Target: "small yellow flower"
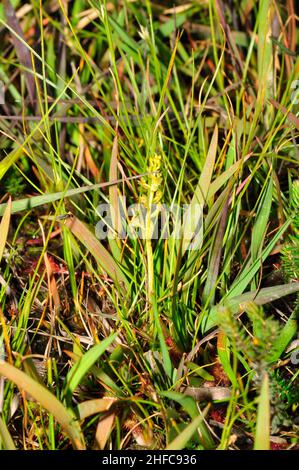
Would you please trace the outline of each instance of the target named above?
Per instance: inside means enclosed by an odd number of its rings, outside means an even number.
[[[148,166],[148,170],[149,174],[147,179],[143,178],[139,181],[142,188],[148,191],[147,196],[143,195],[140,199],[147,208],[149,200],[156,204],[161,200],[162,196],[162,192],[161,187],[163,180],[161,172],[161,156],[156,154],[154,156],[150,157]]]

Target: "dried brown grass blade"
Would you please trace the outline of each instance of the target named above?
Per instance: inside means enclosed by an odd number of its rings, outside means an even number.
[[[117,284],[121,285],[122,284],[128,289],[129,285],[128,280],[114,259],[111,255],[91,231],[88,227],[75,216],[70,216],[65,222],[65,224],[72,232],[83,244],[94,257],[102,270],[105,273]]]
[[[8,25],[23,41],[20,40],[16,35],[12,33],[11,36],[17,55],[22,66],[27,69],[32,70],[32,65],[31,54],[29,50],[25,45],[25,38],[14,9],[10,1],[8,0],[3,0],[7,23]],[[35,86],[34,75],[28,72],[24,72],[27,89],[32,106],[34,104],[35,90]]]

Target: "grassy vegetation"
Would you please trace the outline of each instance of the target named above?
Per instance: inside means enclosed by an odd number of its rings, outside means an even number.
[[[298,35],[296,2],[214,0],[182,2],[76,0],[72,1],[4,0],[0,7],[1,58],[0,75],[4,96],[0,109],[0,263],[0,447],[4,449],[235,449],[298,449],[299,413],[297,331],[299,272],[298,98],[299,62],[295,54]],[[99,237],[100,229],[107,217],[98,207],[105,202],[113,208],[109,237]],[[202,207],[203,223],[195,247],[185,227],[188,216],[195,228]],[[173,210],[168,234],[159,229],[156,239],[152,234],[167,207]],[[114,230],[122,218],[128,226],[124,237]],[[185,221],[180,227],[175,208],[184,208]],[[144,218],[132,210],[132,204],[144,206]]]

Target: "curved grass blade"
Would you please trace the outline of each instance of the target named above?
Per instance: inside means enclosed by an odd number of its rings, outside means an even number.
[[[171,400],[175,401],[180,404],[193,420],[195,420],[199,417],[203,417],[199,414],[199,410],[194,397],[189,394],[182,393],[171,391],[159,391],[160,395],[166,397]],[[205,449],[214,449],[214,443],[210,433],[205,423],[200,420],[197,426],[196,426],[200,431],[202,445],[203,445]]]
[[[299,309],[299,305],[297,304],[294,309],[283,328],[279,336],[273,344],[272,348],[274,352],[270,360],[272,362],[276,362],[284,352],[288,345],[291,341],[298,331]]]
[[[255,223],[252,230],[251,245],[251,258],[252,262],[256,261],[260,256],[261,249],[266,235],[267,227],[269,220],[272,203],[273,191],[273,181],[271,176],[263,197],[260,202],[256,219]]]
[[[106,414],[106,415],[99,419],[95,436],[95,439],[98,445],[100,450],[104,449],[107,442],[114,426],[116,414],[114,413],[109,413],[111,414]]]
[[[237,176],[239,171],[241,171],[243,164],[249,159],[251,155],[247,155],[244,159],[240,160],[233,164],[226,170],[217,177],[210,185],[208,189],[207,198],[208,201],[215,195],[220,188],[232,178]]]
[[[199,427],[202,423],[210,407],[210,404],[206,406],[201,415],[197,417],[178,435],[166,448],[166,450],[180,450],[184,449],[189,440],[190,440]]]
[[[115,333],[104,339],[101,343],[94,346],[88,351],[76,362],[68,373],[66,379],[66,383],[64,391],[64,395],[67,400],[70,401],[74,391],[80,383],[85,375],[89,370],[106,350],[115,339],[118,333]]]
[[[264,288],[259,291],[257,290],[248,292],[230,299],[226,299],[211,309],[209,315],[207,319],[202,325],[202,331],[205,332],[214,327],[217,326],[217,317],[218,319],[217,310],[222,305],[229,308],[233,314],[237,314],[242,305],[247,302],[254,302],[255,304],[260,306],[279,299],[282,297],[295,293],[299,291],[299,282],[292,282],[292,283],[270,287]]]
[[[234,282],[225,298],[232,298],[239,295],[243,293],[246,288],[260,269],[261,265],[269,255],[284,233],[288,228],[292,221],[290,217],[281,227],[276,233],[272,239],[264,249],[260,257],[253,263],[245,266],[239,275]]]
[[[217,341],[217,351],[219,360],[222,366],[225,373],[231,382],[233,386],[237,389],[238,385],[238,383],[236,375],[231,364],[231,354],[229,346],[229,342],[228,338],[223,332],[219,332],[218,334]]]
[[[81,430],[80,425],[72,411],[64,407],[64,405],[45,387],[34,380],[26,374],[12,365],[0,360],[0,375],[3,375],[13,382],[22,390],[29,394],[34,399],[44,408],[53,415],[70,438],[75,449],[80,450],[85,449],[84,437]]]
[[[116,284],[122,283],[128,291],[129,287],[129,283],[127,278],[116,262],[112,256],[84,223],[74,216],[70,216],[65,222],[65,224],[78,239],[80,241],[81,241],[94,257],[102,270],[106,272]]]
[[[66,85],[64,89],[49,108],[48,111],[42,118],[32,131],[25,139],[21,145],[21,146],[13,150],[0,161],[0,179],[1,181],[5,174],[9,169],[24,153],[28,154],[26,147],[35,134],[42,126],[48,117],[51,112],[64,94],[73,80],[73,76]],[[19,39],[21,38],[16,34]],[[10,27],[10,31],[12,31]]]
[[[87,400],[79,404],[75,410],[80,420],[83,420],[90,416],[94,415],[95,414],[107,411],[111,408],[114,403],[118,401],[116,398],[110,397],[104,397],[106,398],[99,399],[95,399]]]
[[[191,243],[190,236],[198,231],[198,226],[199,222],[198,218],[200,212],[198,208],[203,206],[207,200],[213,174],[215,164],[218,141],[218,127],[216,126],[213,134],[206,158],[205,164],[193,196],[191,203],[188,207],[185,217],[185,221],[187,221],[188,227],[186,227],[184,223],[183,229],[182,250],[183,255]],[[198,250],[202,242],[200,239],[197,248]]]
[[[0,441],[5,449],[8,450],[16,450],[13,440],[9,432],[5,423],[1,417],[0,415]]]

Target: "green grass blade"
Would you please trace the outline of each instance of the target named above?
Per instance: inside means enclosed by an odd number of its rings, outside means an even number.
[[[54,416],[64,430],[68,435],[72,441],[74,448],[79,449],[84,449],[85,447],[84,438],[79,424],[72,411],[64,407],[62,403],[50,392],[42,385],[34,380],[26,374],[15,367],[14,366],[3,361],[0,361],[0,374],[6,377],[17,385],[22,390],[27,393],[32,397],[45,409]]]
[[[283,353],[288,345],[298,332],[299,309],[299,305],[297,304],[292,313],[283,327],[279,336],[273,344],[272,348],[274,352],[270,360],[272,362],[277,362],[280,357]]]
[[[5,423],[1,417],[0,415],[0,442],[2,442],[2,444],[5,450],[16,450],[13,440],[9,432]]]
[[[192,222],[192,227],[191,232],[187,234],[192,235],[193,229],[196,233],[196,229],[199,221],[198,218],[198,206],[203,206],[207,201],[207,197],[208,195],[214,168],[216,158],[218,139],[218,127],[216,126],[213,134],[203,170],[200,177],[191,202],[186,212],[186,220],[188,223],[188,232],[190,231],[189,223]],[[185,227],[184,227],[182,243],[182,255],[188,249],[191,240],[186,235]],[[200,247],[200,243],[198,247]]]
[[[81,357],[78,362],[76,362],[68,373],[66,378],[66,382],[64,391],[64,395],[68,401],[70,401],[74,391],[80,383],[85,375],[100,357],[101,355],[105,353],[107,349],[115,339],[117,337],[117,333],[115,333],[104,339],[101,343],[94,346]]]
[[[231,352],[229,346],[229,341],[227,336],[223,333],[219,333],[218,335],[217,346],[217,351],[220,362],[224,370],[224,371],[230,380],[233,386],[236,388],[238,387],[237,379],[231,364]]]
[[[264,374],[259,400],[257,415],[257,420],[255,438],[254,446],[254,450],[270,450],[270,399],[269,382],[269,378],[267,373]]]
[[[272,178],[270,178],[263,198],[262,198],[258,209],[256,221],[253,228],[252,232],[251,247],[251,258],[253,263],[260,256],[261,250],[266,233],[267,227],[269,220],[272,203],[273,191],[273,182]]]
[[[211,405],[207,405],[205,409],[203,410],[202,415],[201,415],[196,418],[166,447],[166,450],[180,450],[184,449],[186,445],[190,440],[199,427],[202,423]]]
[[[264,262],[289,226],[291,222],[290,217],[281,227],[276,233],[261,254],[260,258],[256,260],[253,264],[246,265],[237,278],[234,282],[225,298],[231,298],[236,296],[242,294],[253,278],[260,269],[262,263]]]
[[[299,282],[293,282],[288,284],[275,286],[261,289],[260,291],[257,290],[248,292],[236,297],[223,300],[219,305],[223,305],[227,307],[231,310],[233,314],[237,314],[240,309],[244,303],[249,302],[253,302],[258,305],[263,305],[281,298],[282,297],[293,294],[299,291]],[[207,322],[203,322],[202,331],[205,332],[214,327],[217,326],[217,321],[218,315],[217,313],[218,305],[211,309],[208,317],[206,321]]]
[[[94,190],[101,189],[115,185],[126,181],[135,179],[140,178],[147,174],[143,174],[141,175],[137,175],[130,177],[113,181],[91,185],[81,187],[64,191],[36,196],[30,198],[26,198],[18,200],[12,202],[11,213],[15,213],[31,209],[60,200],[63,198],[69,198],[77,195],[83,193]],[[7,204],[0,204],[0,217],[4,214]]]
[[[183,393],[176,392],[172,391],[160,391],[159,394],[168,398],[180,404],[184,410],[188,413],[192,420],[197,419],[199,415],[199,411],[198,407],[194,398]],[[215,446],[211,435],[205,423],[204,422],[200,422],[197,427],[198,427],[200,431],[201,439],[203,445],[205,449],[211,449]]]
[[[66,84],[64,89],[57,98],[51,106],[46,114],[42,117],[40,121],[35,127],[31,133],[27,136],[21,146],[15,150],[11,152],[5,157],[0,162],[0,182],[5,174],[9,169],[24,153],[28,154],[26,147],[30,142],[31,140],[46,121],[50,113],[54,108],[64,94],[70,83],[72,82],[73,78]]]

